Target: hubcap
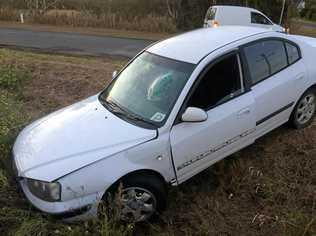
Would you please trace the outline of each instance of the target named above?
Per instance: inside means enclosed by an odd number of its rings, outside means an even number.
[[[315,112],[315,95],[313,94],[307,94],[299,103],[296,113],[296,119],[299,124],[303,125],[310,121],[312,118]]]
[[[121,205],[122,203],[121,212],[121,218],[123,221],[130,222],[136,222],[145,221],[149,219],[154,213],[156,209],[156,199],[154,195],[149,191],[145,189],[136,187],[133,187],[129,188],[123,189],[121,196]]]

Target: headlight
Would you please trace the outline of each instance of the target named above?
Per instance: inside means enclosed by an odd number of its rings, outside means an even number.
[[[51,182],[53,183],[41,181],[31,179],[27,179],[27,184],[29,189],[32,194],[41,199],[45,201],[51,202],[55,202],[60,200],[61,192],[61,185],[57,182]]]

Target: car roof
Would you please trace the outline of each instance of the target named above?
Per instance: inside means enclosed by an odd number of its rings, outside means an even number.
[[[226,8],[240,10],[254,11],[259,12],[259,11],[253,8],[245,7],[241,6],[225,5],[214,5],[210,7],[219,8]]]
[[[148,52],[164,57],[180,61],[196,64],[206,56],[212,52],[224,46],[234,42],[254,35],[263,33],[267,32],[271,32],[271,30],[257,27],[231,26],[222,26],[215,28],[205,28],[196,30],[179,35],[163,41],[157,43],[147,49]]]

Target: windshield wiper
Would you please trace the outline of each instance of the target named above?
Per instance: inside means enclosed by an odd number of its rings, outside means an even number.
[[[150,125],[156,127],[156,125],[139,116],[135,114],[130,113],[132,112],[127,111],[115,102],[116,101],[110,100],[105,101],[105,102],[109,108],[110,108],[112,112],[118,115],[124,116],[125,117],[131,120],[144,122],[145,123]]]
[[[110,107],[113,112],[118,113],[123,113],[123,111],[121,107],[115,102],[112,100],[105,100],[104,103],[109,107]]]
[[[126,115],[126,116],[131,119],[136,121],[140,121],[150,125],[156,127],[154,124],[150,122],[139,116],[129,113]]]

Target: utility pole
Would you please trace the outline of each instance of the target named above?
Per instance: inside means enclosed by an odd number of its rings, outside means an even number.
[[[280,18],[279,25],[283,24],[282,23],[283,18],[285,9],[286,0],[283,0],[283,4]]]

